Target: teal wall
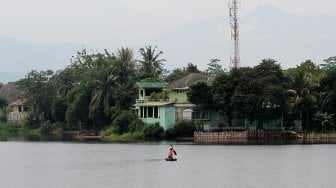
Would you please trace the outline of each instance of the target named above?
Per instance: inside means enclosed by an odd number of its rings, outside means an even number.
[[[165,109],[166,111],[166,117],[170,117],[168,118],[166,118],[165,122],[165,126],[167,126],[163,128],[166,130],[174,127],[175,122],[176,118],[176,108],[172,106],[170,107],[169,107]]]
[[[160,122],[160,126],[161,126],[166,130],[170,128],[173,128],[175,123],[176,115],[176,111],[175,107],[171,106],[162,106],[164,107],[160,107],[159,112]]]
[[[158,111],[159,109],[159,117],[157,118],[142,118],[142,121],[148,124],[154,124],[159,123],[160,126],[164,128],[164,130],[175,127],[174,126],[176,117],[176,111],[175,107],[171,106],[159,106]],[[140,118],[140,113],[138,115]]]
[[[160,119],[158,118],[143,118],[142,121],[148,124],[151,124],[160,123]]]

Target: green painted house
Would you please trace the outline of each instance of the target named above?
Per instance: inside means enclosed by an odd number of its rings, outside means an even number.
[[[201,73],[192,73],[172,83],[168,84],[163,82],[143,81],[137,82],[139,90],[138,98],[134,106],[139,118],[144,122],[148,124],[158,124],[166,130],[174,127],[177,122],[188,120],[193,121],[202,126],[204,130],[256,130],[258,122],[250,122],[244,119],[232,119],[231,126],[229,126],[227,118],[214,109],[209,109],[204,112],[203,119],[201,121],[201,115],[194,104],[188,102],[187,95],[190,86],[197,81],[205,81],[209,84],[211,84],[211,79],[208,75]],[[270,120],[259,123],[259,126],[266,130],[283,130],[283,122],[281,118],[276,120]],[[155,96],[155,94],[159,94],[164,92],[166,95]]]
[[[142,81],[136,83],[139,89],[139,97],[136,101],[136,103],[134,106],[139,118],[146,123],[151,124],[158,124],[166,130],[173,127],[175,123],[176,110],[174,106],[175,101],[168,98],[162,99],[157,99],[153,98],[153,94],[157,93],[161,93],[166,87],[166,83],[162,82],[156,82]]]
[[[200,114],[195,105],[188,102],[187,97],[187,92],[192,84],[199,81],[206,81],[211,86],[212,78],[205,74],[201,73],[192,73],[172,83],[168,86],[170,90],[169,96],[171,99],[175,99],[176,115],[176,121],[186,120],[201,121]],[[257,130],[257,122],[250,123],[248,120],[242,119],[231,119],[231,126],[229,126],[228,119],[216,110],[212,108],[204,112],[203,119],[203,129],[206,130],[253,130]],[[284,130],[282,117],[281,119],[268,120],[264,120],[260,125],[264,130]]]
[[[166,130],[173,127],[177,122],[185,120],[190,120],[194,121],[201,122],[200,116],[201,117],[200,113],[196,110],[195,105],[188,102],[187,97],[187,93],[190,85],[198,81],[209,81],[209,76],[205,74],[201,73],[192,73],[185,77],[172,83],[169,85],[163,82],[159,82],[141,81],[136,83],[139,89],[139,96],[134,106],[139,118],[146,123],[151,124],[158,124]],[[211,110],[204,112],[203,120],[203,128],[206,130],[210,130],[216,128],[221,122],[223,118],[217,111]],[[156,93],[161,93],[163,92],[167,93],[167,97],[159,98],[153,97]]]

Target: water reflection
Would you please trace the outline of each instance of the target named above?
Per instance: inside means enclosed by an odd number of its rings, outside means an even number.
[[[0,169],[6,169],[0,171],[0,181],[2,187],[46,187],[50,188],[55,187],[99,187],[201,187],[249,187],[253,188],[274,187],[336,187],[336,182],[334,176],[336,170],[333,165],[336,161],[336,145],[251,145],[247,146],[241,145],[202,145],[175,143],[174,148],[178,151],[177,162],[167,162],[163,159],[166,157],[170,142],[158,142],[147,144],[94,144],[67,142],[0,142],[1,153],[0,158]]]
[[[1,134],[0,132],[0,141],[67,141],[74,140],[70,137],[61,135],[56,135],[40,134],[26,133],[14,132],[10,132],[12,133]]]
[[[253,139],[240,139],[242,140],[236,139],[231,139],[233,140],[212,141],[193,142],[196,144],[213,145],[292,145],[311,144],[336,144],[336,140],[334,139],[327,140],[325,139],[300,139],[284,140],[278,139],[280,140],[267,140],[259,139],[261,140]]]

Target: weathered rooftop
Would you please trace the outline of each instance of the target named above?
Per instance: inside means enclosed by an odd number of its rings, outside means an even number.
[[[184,88],[188,88],[194,83],[198,81],[208,81],[209,77],[209,75],[202,73],[192,73],[170,84],[169,86],[171,89]]]
[[[15,101],[18,97],[22,97],[22,92],[20,92],[17,88],[15,84],[11,84],[12,83],[8,84],[4,84],[0,89],[0,97],[6,100],[7,100],[8,103],[11,103]]]

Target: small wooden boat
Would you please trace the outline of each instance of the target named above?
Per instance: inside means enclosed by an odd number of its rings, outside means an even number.
[[[177,161],[177,158],[165,158],[166,161]]]

